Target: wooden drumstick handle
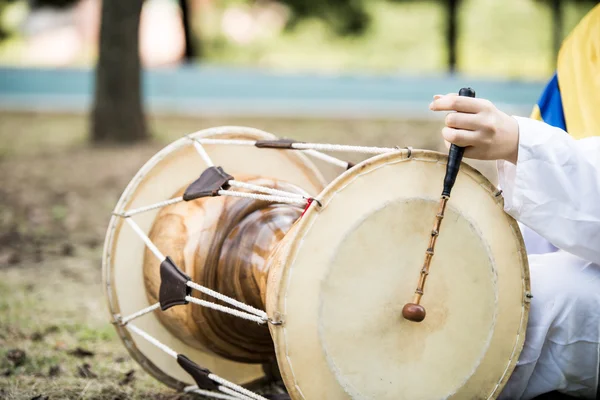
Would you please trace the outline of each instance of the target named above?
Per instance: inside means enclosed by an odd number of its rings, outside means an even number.
[[[438,211],[432,232],[430,242],[426,252],[425,260],[421,271],[419,280],[412,303],[408,303],[403,307],[402,314],[405,319],[415,322],[419,322],[423,321],[426,315],[426,310],[420,303],[421,297],[423,296],[425,283],[430,268],[431,260],[434,254],[436,240],[439,234],[442,218],[443,220],[446,205],[457,177],[464,152],[464,147],[460,147],[452,143],[449,152],[442,194]],[[475,91],[470,88],[461,88],[458,96],[475,97]]]
[[[456,180],[464,152],[465,148],[453,144],[450,146],[447,165],[442,196],[450,197],[450,194]],[[475,98],[475,91],[470,88],[461,88],[459,92],[459,96],[471,97]]]

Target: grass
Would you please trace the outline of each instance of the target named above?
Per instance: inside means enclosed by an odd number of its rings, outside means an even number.
[[[40,263],[23,262],[1,270],[0,304],[0,397],[4,399],[19,399],[46,396],[51,399],[67,398],[72,399],[115,399],[160,397],[167,398],[175,396],[144,373],[130,358],[118,339],[112,326],[106,323],[107,319],[100,282],[99,257],[98,251],[83,252],[76,257],[64,258],[49,257]],[[133,381],[128,382],[126,378],[129,371],[133,371]],[[17,349],[23,352],[21,356],[14,357]]]
[[[0,113],[0,399],[30,399],[36,397],[54,399],[185,399],[145,373],[128,355],[110,324],[101,282],[101,247],[111,211],[125,186],[146,160],[168,143],[184,135],[203,128],[221,125],[246,125],[301,140],[351,144],[412,146],[416,148],[440,148],[439,121],[395,120],[370,121],[212,118],[198,119],[169,117],[151,118],[153,138],[149,143],[124,147],[92,147],[87,144],[86,115],[77,115]],[[25,357],[17,357],[16,349],[25,352]],[[133,370],[133,381],[125,379]],[[94,353],[86,357],[85,350]],[[361,160],[354,156],[349,158],[355,161]]]

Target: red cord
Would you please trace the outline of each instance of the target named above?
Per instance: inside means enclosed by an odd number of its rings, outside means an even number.
[[[308,200],[307,198],[307,203],[303,212],[302,211],[301,218],[302,218],[309,208],[313,201],[313,200],[314,199],[310,198]]]

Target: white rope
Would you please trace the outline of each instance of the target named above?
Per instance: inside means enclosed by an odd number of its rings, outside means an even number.
[[[198,140],[192,138],[193,144],[200,156],[207,165],[209,167],[215,166],[208,154],[204,148],[198,141]]]
[[[277,195],[285,197],[307,199],[307,197],[301,194],[294,193],[262,186],[258,185],[251,184],[244,182],[236,181],[232,180],[227,183],[232,187],[256,191],[273,195]]]
[[[146,245],[161,262],[165,260],[166,258],[158,249],[153,243],[141,229],[133,220],[132,218],[126,218],[125,220],[145,243]]]
[[[306,150],[310,149],[328,151],[356,152],[360,153],[377,154],[399,151],[399,149],[395,148],[375,147],[332,144],[306,143],[292,143],[291,147],[295,149],[299,149]]]
[[[255,146],[256,141],[248,140],[221,139],[206,139],[202,138],[198,139],[192,138],[195,143],[207,144],[228,145]],[[339,166],[343,168],[347,168],[348,163],[344,161],[328,155],[324,154],[314,150],[308,150],[304,152],[314,157],[335,165]]]
[[[208,378],[226,387],[230,388],[251,398],[257,400],[267,400],[267,399],[248,390],[242,387],[213,374],[208,374]]]
[[[311,150],[338,151],[355,152],[373,154],[378,154],[397,151],[401,151],[396,148],[377,147],[369,146],[358,146],[334,144],[312,143],[291,143],[292,149]],[[247,140],[221,139],[210,139],[200,138],[194,140],[204,144],[242,145],[247,146],[254,146],[257,141]]]
[[[194,393],[209,397],[226,400],[237,400],[240,398],[235,396],[231,396],[227,394],[223,394],[198,388],[197,386],[190,386],[185,388],[184,387],[184,392],[189,393]]]
[[[159,208],[178,203],[184,201],[182,196],[170,199],[150,205],[126,211],[121,216],[125,218],[131,217],[131,216],[148,211]]]
[[[288,197],[280,196],[266,195],[254,193],[250,193],[227,190],[219,190],[218,193],[219,195],[236,197],[249,198],[257,200],[266,201],[286,203],[296,204],[305,206],[307,202],[303,199],[299,199]]]
[[[320,152],[315,150],[305,150],[303,152],[313,157],[345,169],[348,168],[348,162],[339,159],[329,155]]]
[[[191,281],[187,281],[187,286],[191,287],[191,288],[206,294],[224,302],[228,303],[237,307],[251,314],[257,315],[263,319],[263,320],[268,319],[267,313],[263,311],[241,302],[229,297]]]
[[[185,300],[192,303],[226,313],[233,315],[240,318],[256,322],[260,324],[264,324],[267,320],[266,318],[259,317],[251,314],[210,302],[190,296],[186,296]]]
[[[125,326],[128,322],[133,320],[157,309],[160,307],[160,302],[158,302],[154,304],[126,317],[121,319],[121,324]]]
[[[252,398],[241,393],[235,391],[224,386],[218,386],[219,390],[232,396],[237,400],[252,400]]]
[[[395,148],[364,146],[343,145],[337,144],[309,143],[291,143],[292,149],[311,150],[338,151],[355,152],[373,154],[378,154],[390,152],[399,151],[399,149]],[[247,140],[221,139],[207,139],[202,138],[193,140],[203,144],[241,145],[250,146],[254,146],[257,141]]]
[[[140,336],[166,353],[173,357],[177,359],[178,355],[175,351],[162,343],[142,330],[138,328],[134,325],[130,323],[127,326],[128,329]]]

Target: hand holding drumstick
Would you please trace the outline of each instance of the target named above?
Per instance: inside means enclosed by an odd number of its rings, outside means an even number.
[[[517,162],[518,139],[518,124],[515,119],[501,112],[490,101],[475,98],[475,92],[469,88],[462,88],[458,96],[451,94],[446,96],[436,95],[429,108],[435,111],[456,111],[447,115],[442,134],[449,149],[449,153],[444,185],[439,207],[421,271],[419,280],[412,303],[407,303],[402,310],[403,318],[415,322],[420,322],[425,318],[426,312],[420,301],[424,293],[424,287],[434,253],[435,245],[439,233],[447,202],[458,173],[463,154],[467,157],[487,160],[492,159],[504,159],[513,163]]]
[[[442,130],[442,135],[448,147],[452,144],[465,148],[464,157],[483,160],[506,160],[516,165],[518,152],[519,132],[517,120],[499,110],[488,100],[477,98],[458,96],[454,94],[436,95],[429,107],[434,111],[453,111],[446,116],[445,126]]]

